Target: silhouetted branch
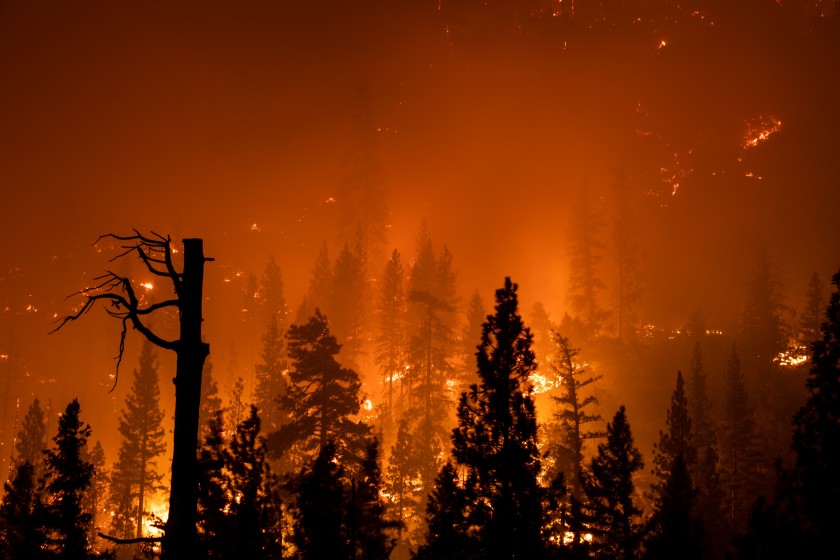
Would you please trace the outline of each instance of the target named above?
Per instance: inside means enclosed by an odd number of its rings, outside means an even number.
[[[116,544],[127,544],[150,543],[155,543],[163,541],[163,537],[146,537],[132,538],[126,539],[115,537],[99,532],[98,535],[99,537]]]
[[[120,366],[125,349],[125,341],[129,324],[153,344],[165,349],[176,350],[179,341],[168,340],[156,335],[140,318],[169,307],[180,307],[180,299],[171,299],[142,307],[130,280],[109,270],[104,274],[93,279],[97,282],[93,287],[85,288],[67,298],[81,294],[87,298],[81,308],[57,321],[58,325],[50,331],[51,334],[63,328],[67,323],[78,319],[87,313],[100,301],[106,305],[105,311],[110,316],[120,320],[122,325],[118,350],[114,384],[109,392],[114,390],[118,382]],[[106,238],[110,238],[120,241],[131,241],[137,243],[122,245],[124,251],[108,261],[110,262],[135,252],[153,274],[166,277],[172,280],[176,295],[180,295],[181,275],[175,270],[171,257],[171,238],[152,232],[153,237],[144,236],[134,229],[135,235],[125,236],[110,234],[99,236],[94,244]],[[166,270],[162,270],[155,265],[163,265]],[[119,288],[122,294],[116,292]]]

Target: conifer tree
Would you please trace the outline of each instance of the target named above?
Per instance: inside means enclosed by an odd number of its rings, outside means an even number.
[[[585,523],[583,507],[586,500],[581,485],[584,445],[587,440],[605,437],[603,432],[587,429],[587,425],[602,420],[599,414],[587,412],[589,406],[597,404],[597,399],[592,395],[583,396],[583,389],[601,378],[599,376],[587,377],[584,368],[576,362],[579,350],[571,347],[569,340],[556,333],[551,333],[556,350],[550,368],[556,378],[560,380],[561,393],[559,397],[552,397],[557,406],[553,416],[559,430],[559,441],[554,444],[552,452],[555,457],[555,476],[562,472],[568,490],[564,496],[564,514],[560,521],[566,532],[571,533],[571,548],[577,550],[581,548]]]
[[[210,419],[199,450],[199,461],[202,466],[200,473],[197,523],[199,544],[202,554],[210,560],[221,560],[224,556],[223,544],[227,543],[229,527],[225,511],[229,501],[227,492],[228,484],[227,475],[223,471],[226,448],[226,442],[223,435],[224,425],[223,411],[217,409]]]
[[[40,400],[36,397],[28,408],[21,427],[16,439],[15,449],[17,454],[16,463],[29,462],[35,470],[36,481],[39,474],[43,458],[43,452],[46,448],[46,428],[44,412],[40,405]]]
[[[388,509],[389,519],[395,526],[397,535],[394,553],[396,559],[405,558],[408,550],[410,529],[413,520],[420,512],[420,499],[417,482],[419,472],[413,460],[412,438],[407,420],[403,419],[400,423],[395,443],[392,447],[386,474],[386,490],[391,497],[391,504]]]
[[[316,258],[311,274],[307,293],[298,309],[294,322],[299,325],[305,323],[314,313],[317,308],[328,315],[332,303],[333,275],[332,265],[326,243],[323,243]]]
[[[504,287],[496,291],[495,313],[486,318],[477,355],[477,367],[480,383],[472,385],[469,392],[462,394],[458,407],[459,426],[453,431],[454,457],[467,471],[467,477],[475,479],[476,501],[487,506],[483,512],[472,515],[471,523],[476,526],[481,544],[480,558],[542,558],[544,551],[541,530],[543,523],[541,492],[537,480],[541,465],[537,442],[537,427],[532,385],[529,378],[536,366],[531,344],[532,336],[520,317],[518,309],[517,286],[507,277]]]
[[[420,546],[413,558],[417,560],[441,560],[475,558],[478,547],[474,534],[470,529],[470,512],[468,505],[474,503],[470,485],[464,485],[460,483],[456,467],[450,462],[446,462],[439,473],[427,504],[426,515],[428,527],[428,535],[424,544]]]
[[[824,319],[825,307],[825,301],[823,285],[819,275],[815,271],[810,279],[806,295],[806,299],[804,308],[800,314],[798,338],[800,343],[808,347],[813,343],[819,340],[821,336],[821,325]]]
[[[125,401],[124,408],[119,420],[119,429],[122,439],[112,477],[112,498],[123,503],[127,491],[131,496],[131,511],[125,513],[134,520],[135,525],[132,537],[143,537],[144,526],[143,521],[148,515],[147,499],[160,490],[162,477],[158,472],[156,462],[166,449],[164,438],[165,432],[162,424],[164,415],[159,403],[158,365],[156,361],[156,354],[151,344],[145,341],[142,346],[138,369],[134,370],[131,390]]]
[[[598,445],[596,456],[592,458],[583,478],[583,487],[588,498],[587,509],[589,513],[593,547],[598,558],[630,560],[637,557],[642,535],[641,510],[635,499],[634,475],[643,467],[642,455],[635,446],[630,426],[626,416],[625,406],[621,406],[613,418],[612,422],[607,424],[606,442]]]
[[[700,523],[694,514],[694,509],[697,492],[693,485],[687,464],[681,452],[675,457],[660,491],[652,522],[651,533],[646,543],[645,560],[669,560],[677,558],[689,560],[700,560],[703,556],[702,538],[703,534]]]
[[[89,538],[93,542],[97,539],[97,535],[100,530],[100,524],[102,521],[102,515],[105,510],[105,505],[108,493],[110,473],[106,469],[106,462],[104,450],[99,440],[96,442],[89,454],[85,453],[85,459],[90,461],[93,466],[93,472],[89,489],[85,497],[84,509],[91,514],[91,532]]]
[[[209,356],[204,363],[202,377],[201,391],[199,411],[199,441],[206,436],[211,419],[216,413],[222,409],[222,402],[218,392],[218,384],[213,375],[213,364]]]
[[[242,418],[243,413],[247,405],[243,397],[245,391],[244,380],[241,376],[236,378],[230,397],[227,408],[225,410],[227,415],[226,422],[226,430],[231,433],[235,432]]]
[[[625,173],[621,171],[613,184],[615,199],[615,213],[613,219],[613,245],[617,272],[616,293],[616,335],[619,340],[626,341],[632,337],[639,321],[638,314],[643,291],[641,273],[639,269],[638,224],[632,206]]]
[[[301,560],[314,560],[350,558],[354,551],[351,549],[346,518],[348,507],[344,481],[344,468],[338,463],[334,445],[329,441],[319,449],[317,457],[310,467],[303,471],[294,486],[296,497],[293,538]]]
[[[714,413],[707,391],[707,378],[703,367],[701,347],[698,340],[693,353],[691,374],[688,385],[688,395],[689,415],[691,419],[696,450],[697,450],[696,464],[691,474],[697,489],[696,501],[698,516],[703,527],[706,544],[704,558],[720,558],[726,543],[723,521],[723,493],[719,474],[716,430],[712,418]]]
[[[807,381],[808,399],[794,417],[792,447],[796,458],[790,478],[795,502],[791,507],[797,514],[796,534],[801,535],[798,542],[802,547],[803,557],[816,558],[829,558],[836,549],[836,531],[840,521],[837,505],[840,494],[840,482],[837,477],[840,470],[840,423],[837,418],[840,411],[840,271],[834,275],[832,282],[835,288],[825,313],[825,321],[821,328],[822,338],[812,345],[812,365]]]
[[[383,275],[376,312],[377,318],[377,334],[375,340],[375,360],[382,376],[384,385],[386,414],[389,419],[394,417],[395,406],[394,401],[397,393],[396,382],[400,382],[400,393],[402,389],[401,377],[404,373],[406,357],[406,341],[405,324],[406,302],[404,286],[404,273],[399,252],[395,249],[387,263]]]
[[[363,335],[367,318],[367,272],[366,256],[358,238],[353,245],[345,244],[335,263],[332,277],[333,283],[331,301],[329,305],[332,331],[340,344],[342,361],[357,369],[362,350]]]
[[[601,228],[600,214],[593,208],[587,185],[582,185],[569,221],[569,295],[572,309],[581,321],[589,337],[600,334],[606,314],[599,305],[599,293],[605,286],[597,270],[602,258],[603,244],[598,238]]]
[[[284,348],[277,315],[275,314],[270,317],[267,329],[262,339],[263,347],[260,356],[261,362],[256,365],[256,383],[254,393],[254,401],[259,411],[263,426],[267,432],[275,431],[288,420],[279,408],[279,401],[286,389],[285,371],[287,367]]]
[[[670,475],[671,470],[677,457],[681,455],[690,469],[696,465],[697,452],[694,443],[691,420],[688,409],[688,404],[682,372],[677,372],[676,386],[672,394],[670,407],[667,412],[666,423],[666,431],[660,431],[659,443],[654,445],[653,468],[653,475],[655,479],[653,486],[654,491],[660,495]]]
[[[244,558],[257,560],[268,559],[271,535],[265,531],[263,510],[267,507],[265,496],[266,487],[264,482],[266,474],[265,449],[260,433],[260,420],[256,406],[251,405],[247,417],[240,422],[230,442],[229,449],[222,452],[223,462],[228,473],[226,487],[228,500],[226,506],[226,528],[228,537],[222,545],[229,552],[229,558]]]
[[[89,558],[89,543],[88,536],[90,532],[91,514],[84,511],[83,505],[84,495],[90,485],[93,472],[93,465],[83,459],[83,449],[91,432],[90,427],[79,419],[80,407],[78,401],[74,399],[60,416],[57,433],[53,440],[55,445],[45,454],[46,470],[46,526],[48,530],[47,549],[61,559],[80,560]]]
[[[583,462],[583,450],[586,440],[605,437],[603,432],[587,429],[587,425],[600,421],[600,414],[587,412],[592,405],[597,405],[597,398],[592,395],[584,395],[582,390],[600,379],[602,376],[587,376],[585,369],[576,362],[580,351],[572,347],[568,339],[556,333],[551,334],[555,345],[555,356],[550,366],[556,378],[560,380],[561,393],[559,397],[552,397],[557,406],[553,414],[555,421],[559,424],[560,436],[559,449],[555,451],[560,468],[566,475],[565,479],[571,488],[571,496],[578,500],[582,499],[580,480]],[[580,536],[576,534],[575,541]]]
[[[386,508],[381,496],[382,484],[381,470],[379,464],[379,442],[374,438],[367,444],[365,456],[360,469],[360,476],[354,480],[353,502],[350,506],[354,509],[355,529],[355,535],[351,540],[356,544],[356,550],[353,557],[368,560],[388,560],[396,543],[396,538],[391,536],[396,528],[394,523],[388,521]]]
[[[4,494],[0,507],[0,560],[20,560],[24,559],[39,560],[46,557],[43,551],[46,540],[44,529],[44,507],[41,501],[41,489],[34,477],[35,469],[27,459],[19,462],[14,468],[11,482],[4,483]]]
[[[752,405],[749,400],[741,369],[740,355],[734,345],[726,370],[724,381],[724,398],[721,412],[720,465],[721,482],[724,490],[725,517],[731,530],[736,532],[744,529],[750,506],[757,494],[757,478],[756,465],[758,454],[755,438],[756,429]]]
[[[281,407],[290,415],[290,421],[270,436],[270,452],[281,454],[295,446],[311,457],[331,441],[334,453],[343,461],[355,457],[360,458],[368,428],[364,423],[351,420],[351,416],[359,412],[362,399],[359,394],[361,385],[357,372],[343,367],[336,360],[340,347],[330,330],[326,318],[318,310],[305,324],[291,326],[287,335],[289,356],[291,360],[288,389],[281,400]]]
[[[465,320],[460,338],[461,356],[458,379],[459,383],[458,394],[468,389],[469,385],[476,382],[475,363],[475,356],[477,344],[480,339],[482,326],[487,315],[487,310],[478,291],[475,291],[468,303]]]
[[[285,323],[288,313],[285,297],[285,289],[281,270],[275,261],[274,254],[270,256],[260,280],[257,300],[259,304],[261,317],[260,328],[266,328],[273,317],[277,321],[278,329],[282,331],[285,327]]]

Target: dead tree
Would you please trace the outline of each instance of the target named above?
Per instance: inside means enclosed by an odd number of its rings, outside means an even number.
[[[162,559],[167,560],[189,558],[197,548],[196,517],[198,486],[197,441],[201,380],[204,361],[209,354],[209,346],[201,337],[204,262],[214,260],[203,256],[203,239],[183,239],[183,270],[179,273],[174,266],[171,238],[154,233],[147,237],[135,230],[133,235],[121,236],[110,234],[102,236],[96,242],[109,237],[121,243],[123,251],[108,262],[134,253],[151,273],[172,282],[175,298],[143,306],[129,279],[110,271],[96,278],[97,285],[77,292],[86,298],[84,304],[76,312],[61,319],[54,331],[79,318],[101,302],[109,315],[120,320],[122,324],[117,362],[117,376],[124,349],[128,326],[142,333],[152,344],[176,352],[176,374],[174,380],[176,391],[172,469],[169,509],[162,546]],[[148,320],[154,313],[168,308],[176,308],[179,313],[180,332],[178,340],[168,340],[156,334],[148,327]]]

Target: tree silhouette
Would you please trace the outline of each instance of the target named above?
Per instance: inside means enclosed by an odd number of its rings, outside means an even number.
[[[624,405],[616,412],[612,422],[607,424],[606,442],[598,445],[596,456],[592,458],[583,478],[583,487],[588,498],[587,509],[589,513],[593,547],[598,558],[622,559],[627,560],[636,558],[642,537],[641,510],[635,500],[635,489],[633,479],[635,473],[643,467],[642,455],[635,446]]]
[[[203,364],[209,353],[209,345],[203,341],[201,335],[204,263],[212,259],[204,257],[202,239],[183,239],[183,270],[179,273],[175,267],[171,238],[156,234],[146,237],[135,230],[134,235],[124,236],[109,234],[99,239],[112,239],[121,243],[122,252],[112,260],[134,253],[152,275],[170,280],[176,298],[146,305],[139,297],[130,279],[110,271],[97,278],[98,284],[80,291],[86,301],[74,314],[64,317],[55,330],[79,318],[101,302],[109,306],[107,312],[122,323],[117,373],[122,356],[128,325],[138,331],[152,344],[176,352],[176,374],[174,380],[176,388],[173,452],[169,511],[162,551],[162,560],[170,560],[188,557],[196,549],[197,469],[196,453]],[[179,315],[179,339],[171,340],[159,336],[149,326],[149,320],[155,313],[177,308]]]
[[[481,550],[476,557],[491,558],[541,558],[544,552],[541,530],[543,523],[541,493],[537,480],[541,465],[537,442],[537,425],[530,377],[536,366],[531,344],[532,338],[518,311],[517,286],[506,277],[504,287],[496,291],[495,313],[486,318],[477,354],[477,367],[480,383],[472,385],[468,393],[463,393],[458,406],[458,425],[453,431],[453,454],[457,462],[465,468],[468,477],[475,480],[476,506],[470,514],[470,523],[475,526],[479,536]]]
[[[4,495],[0,507],[0,560],[15,560],[22,559],[39,560],[46,557],[43,550],[47,537],[44,531],[45,522],[43,505],[41,503],[41,491],[34,477],[35,469],[27,459],[14,466],[12,481],[4,483]]]
[[[353,480],[353,498],[351,506],[354,510],[355,528],[355,535],[352,539],[356,547],[353,557],[368,560],[388,560],[396,543],[396,538],[391,536],[396,528],[396,524],[388,521],[387,511],[381,495],[382,485],[381,470],[379,464],[379,441],[374,438],[368,443],[360,471],[360,476]]]
[[[812,344],[812,366],[807,381],[808,399],[794,417],[792,447],[796,457],[794,466],[790,476],[795,496],[795,510],[798,514],[800,542],[803,547],[803,557],[816,558],[828,558],[836,548],[836,531],[840,523],[840,516],[837,505],[840,494],[840,482],[837,475],[840,470],[840,423],[837,418],[840,413],[840,271],[834,275],[832,282],[835,287],[825,314],[825,321],[821,328],[822,338]]]
[[[598,273],[603,245],[598,238],[601,227],[601,219],[599,214],[592,206],[587,184],[580,188],[569,222],[569,243],[568,247],[570,276],[568,290],[571,307],[582,322],[589,336],[594,336],[600,333],[606,315],[598,301],[600,292],[605,286]]]
[[[693,514],[697,492],[693,485],[687,464],[681,452],[674,459],[661,488],[652,521],[651,534],[646,543],[646,551],[644,556],[646,560],[668,560],[676,558],[691,560],[700,560],[703,556],[701,525]]]
[[[200,473],[197,521],[198,526],[199,548],[201,554],[211,560],[225,558],[220,544],[225,542],[229,527],[227,520],[226,510],[229,500],[227,493],[227,475],[223,471],[226,447],[223,432],[224,423],[222,410],[217,410],[210,418],[199,452],[201,468]]]
[[[806,295],[806,299],[804,308],[800,314],[799,329],[798,337],[801,344],[809,346],[820,339],[821,335],[821,326],[825,312],[825,300],[823,284],[818,274],[814,272],[810,279]]]
[[[53,438],[54,446],[45,453],[46,473],[46,526],[48,530],[47,549],[54,553],[57,557],[67,559],[87,559],[89,555],[89,536],[92,517],[89,512],[84,511],[83,502],[85,494],[90,486],[93,473],[93,464],[84,460],[83,449],[91,432],[90,427],[79,419],[80,407],[78,401],[74,399],[66,408],[59,418],[57,435]]]
[[[199,412],[199,435],[201,440],[206,435],[211,419],[216,413],[222,409],[222,401],[218,393],[218,385],[213,375],[213,363],[209,356],[204,362],[202,377]]]
[[[395,248],[385,267],[381,284],[376,312],[377,322],[377,333],[375,339],[375,360],[384,382],[386,414],[389,419],[393,419],[394,411],[395,382],[401,381],[406,361],[406,343],[405,324],[406,302],[404,284],[404,273],[399,252]]]
[[[755,421],[741,370],[740,355],[734,346],[725,372],[723,406],[721,411],[720,472],[724,495],[725,516],[731,529],[735,532],[744,530],[751,502],[757,496],[758,476],[756,465],[758,454],[757,450]]]
[[[696,499],[698,514],[703,527],[706,544],[704,558],[719,558],[722,554],[726,541],[723,520],[723,494],[718,467],[718,447],[715,427],[713,420],[714,411],[707,392],[707,378],[703,367],[701,346],[697,340],[693,354],[691,373],[688,384],[688,399],[689,413],[692,423],[697,459],[692,475],[698,492]]]
[[[670,407],[667,412],[666,423],[666,431],[660,431],[659,443],[654,445],[653,474],[656,480],[653,486],[655,493],[661,494],[666,483],[670,476],[671,470],[678,456],[682,456],[682,460],[691,468],[696,464],[697,453],[694,443],[691,420],[688,410],[688,404],[682,372],[677,371],[676,386],[672,394]]]
[[[386,470],[386,490],[391,497],[391,504],[388,510],[390,520],[395,524],[397,536],[394,554],[394,558],[404,558],[408,548],[409,541],[405,536],[410,533],[409,528],[414,518],[421,512],[420,505],[420,495],[422,488],[418,482],[419,472],[413,457],[412,438],[407,420],[403,419],[400,423],[395,443],[392,447],[388,466]]]
[[[313,560],[350,558],[353,553],[346,523],[347,501],[343,480],[345,471],[336,460],[335,448],[330,440],[320,450],[317,457],[311,466],[302,472],[294,487],[296,498],[293,539],[301,560]]]
[[[259,410],[263,424],[268,432],[275,431],[288,420],[279,406],[279,401],[286,389],[285,371],[287,367],[282,337],[277,317],[272,315],[262,339],[263,347],[260,355],[261,361],[255,366],[256,376],[256,384],[254,392],[254,398],[255,404]]]
[[[36,481],[40,478],[43,468],[43,452],[46,448],[46,432],[45,415],[37,396],[28,408],[20,430],[16,437],[15,450],[17,452],[16,463],[21,464],[28,461],[34,470],[33,476]]]
[[[106,460],[103,447],[97,440],[89,454],[84,452],[85,457],[93,466],[93,472],[89,489],[85,496],[84,509],[92,515],[90,537],[91,542],[95,542],[101,529],[102,514],[106,511],[106,504],[110,482],[110,473],[106,468]]]
[[[601,420],[601,415],[587,412],[589,406],[597,404],[597,399],[592,395],[583,396],[583,389],[601,378],[598,376],[587,376],[583,367],[577,363],[578,349],[572,348],[568,339],[556,333],[551,333],[555,347],[555,355],[549,366],[555,377],[560,381],[561,395],[552,397],[556,405],[553,415],[559,430],[559,440],[552,450],[555,457],[556,472],[564,473],[564,482],[569,489],[564,498],[566,515],[562,518],[561,523],[571,535],[571,546],[576,549],[582,545],[584,525],[581,508],[585,500],[581,484],[583,461],[583,451],[586,440],[604,437],[604,432],[586,429],[588,425]]]
[[[363,336],[368,313],[367,302],[367,263],[361,242],[357,240],[353,245],[345,244],[334,265],[332,278],[333,284],[331,293],[332,298],[328,306],[332,330],[341,346],[342,361],[357,369],[362,350]]]
[[[446,462],[438,475],[428,501],[426,514],[428,527],[428,535],[425,543],[421,545],[414,556],[414,560],[448,560],[454,558],[475,558],[477,544],[470,528],[470,512],[468,508],[474,497],[471,493],[460,484],[456,467],[450,462]]]
[[[148,498],[162,489],[161,484],[162,476],[158,473],[156,461],[165,451],[163,420],[165,414],[160,408],[159,397],[158,366],[154,349],[149,342],[143,342],[138,367],[134,371],[131,389],[126,398],[119,422],[119,431],[122,437],[117,460],[112,472],[112,494],[119,502],[120,506],[125,507],[125,492],[131,495],[131,510],[124,514],[134,520],[135,525],[130,535],[119,535],[123,538],[144,538],[144,519],[148,519]]]
[[[307,323],[300,325],[291,325],[287,335],[289,356],[291,360],[288,389],[281,401],[281,406],[290,415],[290,422],[269,437],[271,453],[281,454],[296,446],[311,457],[332,440],[333,451],[342,461],[361,456],[364,436],[368,433],[368,426],[349,418],[359,412],[361,403],[360,390],[361,384],[357,373],[340,365],[336,360],[340,347],[328,326],[326,318],[317,310]]]

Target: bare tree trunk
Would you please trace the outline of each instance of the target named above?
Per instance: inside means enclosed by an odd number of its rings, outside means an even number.
[[[176,349],[177,361],[175,382],[176,394],[173,455],[169,513],[162,549],[162,560],[180,560],[193,557],[197,549],[197,510],[198,488],[197,442],[201,381],[204,361],[209,354],[209,345],[201,340],[204,261],[202,239],[184,239],[184,264],[180,302],[180,336]]]

